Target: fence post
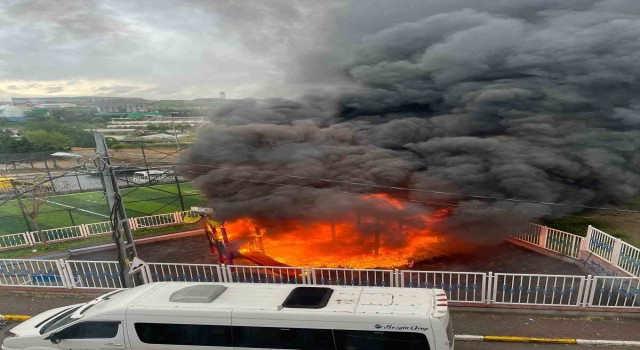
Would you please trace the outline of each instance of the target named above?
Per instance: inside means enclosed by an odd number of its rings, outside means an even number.
[[[486,303],[488,303],[488,295],[490,295],[491,276],[491,272],[483,274],[482,284],[483,283],[481,291],[481,302]]]
[[[150,278],[151,274],[149,267],[147,264],[144,264],[139,273],[140,273],[143,281],[143,284],[147,284],[152,282],[153,280]]]
[[[581,250],[588,251],[589,251],[590,243],[592,238],[592,234],[593,230],[591,229],[594,228],[590,225],[589,224],[587,231],[587,233],[583,241],[583,247],[581,247]]]
[[[596,284],[592,275],[588,275],[585,279],[585,282],[582,295],[578,295],[581,299],[581,303],[580,307],[582,308],[586,308],[590,307],[593,295],[595,291]]]
[[[610,262],[615,266],[617,267],[619,265],[619,261],[622,247],[622,242],[620,238],[616,238],[613,245],[612,249],[612,253]]]
[[[540,231],[539,242],[539,246],[546,249],[547,247],[547,239],[548,235],[549,227],[545,226],[542,226]]]
[[[32,243],[32,245],[40,244],[43,242],[37,242],[36,238],[35,240],[34,232],[27,231],[25,234],[27,235]]]
[[[64,286],[69,289],[73,289],[74,287],[73,279],[70,272],[71,270],[64,259],[58,259],[60,260],[56,260],[56,265],[59,272]]]
[[[85,224],[81,224],[80,226],[79,224],[80,233],[81,231],[81,236],[88,237],[90,232],[88,226]]]
[[[33,240],[29,231],[23,233],[23,238],[24,236],[25,241],[29,246],[33,246],[34,244]]]
[[[488,275],[487,292],[487,296],[486,303],[488,304],[492,304],[495,302],[497,290],[497,284],[498,280],[496,276],[491,272],[489,272]]]
[[[137,230],[139,228],[137,220],[136,219],[138,218],[129,218],[129,224],[131,228],[131,230]]]
[[[182,217],[180,212],[175,212],[173,213],[174,219],[174,223],[178,224],[182,223]]]
[[[394,269],[392,272],[393,276],[390,287],[399,287],[399,274],[398,269]]]
[[[311,277],[311,269],[309,266],[305,266],[307,267],[304,267],[304,274],[305,284],[313,284]]]
[[[225,278],[225,282],[232,283],[230,282],[234,282],[232,274],[231,269],[228,265],[223,264],[219,265],[221,266],[223,277]]]

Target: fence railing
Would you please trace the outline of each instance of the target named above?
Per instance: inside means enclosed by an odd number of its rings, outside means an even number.
[[[51,229],[41,230],[48,243],[58,242],[62,241],[83,239],[87,237],[110,233],[112,232],[111,225],[109,221]],[[189,215],[190,211],[179,212],[139,217],[129,219],[129,223],[132,230],[182,224],[184,215]],[[26,232],[6,235],[0,235],[0,250],[8,250],[26,247],[44,243],[38,232]]]
[[[512,235],[513,237],[532,244],[536,245],[540,245],[540,239],[541,231],[544,226],[531,223],[527,223],[523,229],[523,230]]]
[[[309,284],[309,280],[308,276],[312,273],[307,269],[302,267],[260,266],[228,265],[224,270],[222,278],[229,282],[244,283],[268,283],[291,284]]]
[[[400,278],[397,286],[409,288],[439,288],[445,290],[450,300],[458,302],[473,302],[482,303],[487,301],[487,297],[486,293],[489,287],[487,283],[489,275],[487,273],[434,271],[431,272],[425,271],[401,270],[399,276]]]
[[[226,281],[225,276],[221,273],[221,265],[197,264],[158,263],[149,263],[143,271],[143,276],[146,282],[178,281],[201,282],[222,282]]]
[[[586,299],[587,307],[607,307],[630,308],[640,308],[640,278],[628,277],[613,277],[595,276],[591,278],[591,289]]]
[[[582,276],[554,275],[525,274],[497,273],[493,276],[492,300],[495,304],[551,305],[576,306],[581,306],[586,277]]]
[[[133,226],[137,229],[170,225],[182,223],[181,217],[178,213],[170,213],[166,214],[162,214],[132,218],[131,221],[135,221]]]
[[[462,305],[475,304],[510,305],[539,305],[549,307],[578,308],[611,308],[640,309],[640,277],[621,277],[498,273],[372,269],[317,268],[303,267],[222,265],[211,264],[146,263],[140,271],[142,283],[169,281],[190,282],[257,283],[314,285],[365,286],[375,288],[435,288],[444,290],[450,302]],[[123,288],[118,262],[112,261],[86,261],[15,259],[0,260],[0,286],[10,286],[14,289],[24,287],[51,287],[71,289],[100,289],[107,290]]]
[[[547,250],[551,251],[576,259],[585,259],[581,252],[596,256],[604,260],[612,266],[621,270],[627,273],[631,276],[640,277],[640,249],[637,248],[615,237],[593,227],[589,226],[585,237],[580,236],[536,224],[528,223],[522,231],[515,234],[512,237],[518,240],[526,242]]]
[[[65,277],[64,269],[63,269],[65,262],[61,260],[46,260],[24,259],[2,259],[0,262],[0,286],[24,287],[29,286],[34,286],[62,288],[70,288],[68,281]]]
[[[634,247],[625,242],[621,242],[620,254],[619,255],[619,260],[616,262],[617,266],[635,276],[640,276],[640,249]]]
[[[607,261],[611,261],[614,249],[614,245],[616,241],[616,238],[604,232],[589,226],[589,230],[588,234],[589,238],[587,242],[589,251]]]
[[[579,257],[580,248],[582,244],[584,238],[570,233],[550,228],[548,228],[546,237],[545,242],[545,248],[570,257],[577,258]]]

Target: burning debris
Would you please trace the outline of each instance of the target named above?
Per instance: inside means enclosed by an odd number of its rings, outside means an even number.
[[[405,264],[417,253],[443,242],[494,242],[525,221],[548,215],[562,215],[580,211],[579,206],[617,205],[637,194],[639,185],[640,107],[639,95],[640,17],[635,3],[622,1],[518,1],[500,7],[457,0],[446,6],[427,1],[409,14],[388,7],[360,38],[339,73],[348,77],[350,88],[341,87],[337,93],[311,95],[295,100],[248,100],[219,111],[182,160],[182,174],[190,178],[229,227],[248,224],[265,229],[265,250],[289,259],[286,248],[319,261],[330,252],[342,250],[357,257],[394,256],[398,265]],[[312,250],[295,246],[302,241],[314,241],[321,238]],[[431,220],[441,208],[451,212],[441,220]],[[324,246],[332,243],[332,231],[339,240],[338,249]],[[358,22],[358,18],[341,18],[342,26]],[[328,45],[326,50],[337,50],[344,42]],[[373,219],[358,224],[357,216]],[[364,16],[370,10],[348,12]],[[296,259],[292,264],[306,264]]]

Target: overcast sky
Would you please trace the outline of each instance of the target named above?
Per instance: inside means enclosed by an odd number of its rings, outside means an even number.
[[[143,97],[154,99],[217,97],[224,90],[229,98],[293,97],[320,90],[327,92],[354,87],[348,67],[360,64],[353,60],[360,45],[371,46],[370,38],[394,26],[415,22],[440,13],[451,13],[466,9],[535,21],[538,15],[552,12],[581,13],[613,13],[613,17],[638,15],[640,8],[635,0],[291,0],[0,0],[0,99],[19,96],[99,95]],[[412,40],[425,43],[429,36],[423,33]]]
[[[230,98],[283,96],[293,91],[288,62],[304,47],[311,48],[315,32],[325,34],[331,29],[323,25],[325,15],[333,6],[330,1],[317,5],[312,1],[204,1],[162,0],[143,1],[117,0],[0,0],[0,93],[3,97],[35,96],[87,95],[136,96],[155,99],[217,97],[221,90]]]

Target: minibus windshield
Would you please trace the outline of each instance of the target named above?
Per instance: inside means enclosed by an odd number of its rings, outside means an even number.
[[[76,320],[71,318],[71,314],[83,305],[81,305],[69,309],[53,318],[39,330],[40,335],[48,332],[48,331],[56,329],[69,323]]]

